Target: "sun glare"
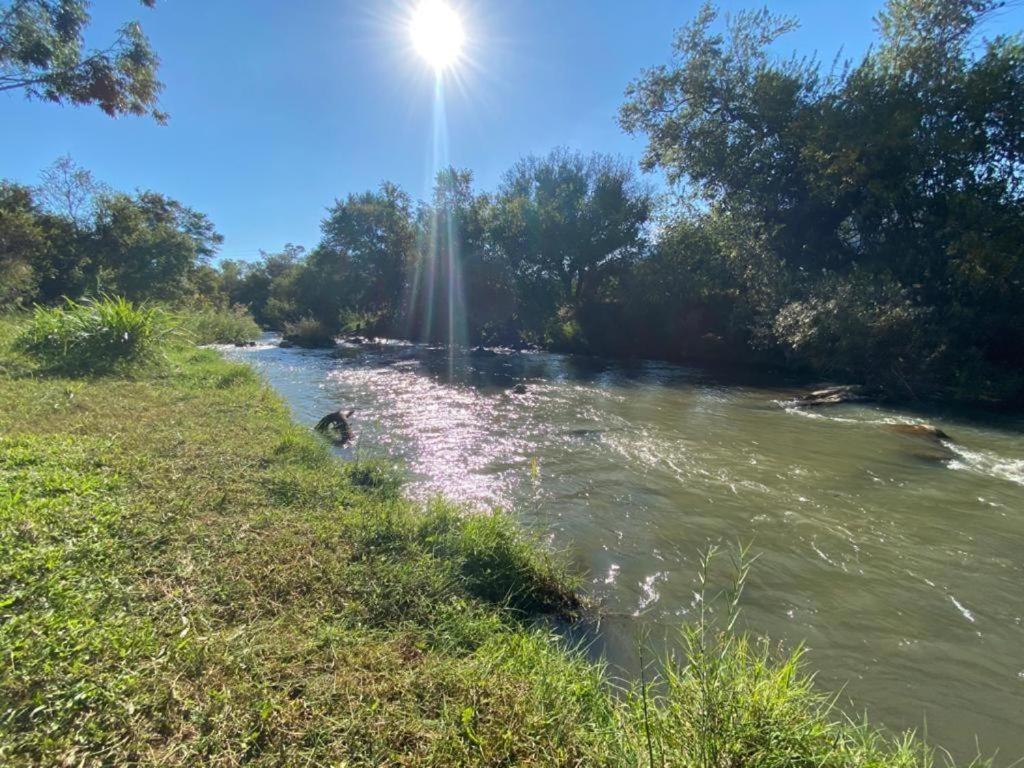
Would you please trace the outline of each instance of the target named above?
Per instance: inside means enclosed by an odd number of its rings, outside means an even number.
[[[456,12],[442,0],[422,0],[413,13],[410,23],[410,32],[415,49],[438,73],[452,66],[458,59],[461,52],[465,36],[461,20]]]

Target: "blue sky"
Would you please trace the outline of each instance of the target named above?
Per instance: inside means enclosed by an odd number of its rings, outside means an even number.
[[[25,100],[20,94],[0,94],[4,139],[0,144],[0,175],[30,184],[58,156],[68,153],[102,180],[119,189],[147,188],[165,192],[210,215],[226,239],[221,256],[248,259],[289,242],[314,246],[324,209],[336,198],[392,180],[420,199],[428,193],[432,156],[434,74],[410,49],[406,25],[414,0],[236,0],[165,0],[150,12],[131,0],[102,0],[94,5],[92,35],[101,44],[124,19],[139,18],[162,60],[161,76],[166,86],[160,106],[172,116],[166,127],[141,118],[109,119],[96,109],[63,107]],[[515,159],[560,145],[639,158],[643,140],[623,135],[615,118],[626,85],[645,67],[667,60],[673,31],[696,13],[700,0],[450,0],[465,19],[468,58],[446,90],[450,162],[473,170],[479,187],[492,190]],[[802,29],[785,39],[783,49],[818,54],[829,63],[839,48],[855,56],[871,42],[879,3],[868,0],[770,0],[771,9],[799,17]],[[1018,6],[993,22],[992,31],[1024,28],[1024,9]],[[723,10],[758,7],[763,3],[723,0]]]

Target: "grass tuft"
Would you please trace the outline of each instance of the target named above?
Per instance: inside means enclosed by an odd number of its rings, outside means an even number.
[[[18,337],[18,346],[50,371],[72,374],[104,374],[150,362],[163,350],[172,329],[169,314],[158,308],[135,304],[123,298],[104,297],[79,303],[67,298],[63,306],[54,308],[36,307],[28,323]]]
[[[220,344],[246,345],[256,341],[260,337],[261,329],[244,306],[236,306],[230,309],[219,309],[210,307],[191,309],[178,313],[179,323],[194,342],[201,345]]]

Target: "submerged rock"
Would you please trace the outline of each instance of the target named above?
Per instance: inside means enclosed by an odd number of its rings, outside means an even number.
[[[924,424],[891,424],[886,427],[890,432],[910,438],[916,443],[910,452],[914,457],[928,463],[944,463],[955,458],[956,454],[948,444],[953,441],[946,432],[932,425]]]
[[[526,385],[522,383],[518,383],[511,389],[512,393],[520,395],[526,394],[528,390]]]
[[[278,348],[291,348],[295,346],[293,342],[287,339],[282,339],[278,344]]]
[[[893,424],[888,426],[889,431],[906,436],[919,438],[935,442],[953,440],[950,436],[941,429],[929,424]]]

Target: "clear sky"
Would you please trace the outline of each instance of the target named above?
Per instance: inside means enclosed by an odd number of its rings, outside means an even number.
[[[126,19],[138,17],[162,60],[161,77],[166,86],[160,106],[172,116],[165,127],[143,118],[110,119],[94,108],[72,108],[25,100],[20,94],[0,94],[3,136],[0,146],[0,176],[34,184],[41,169],[68,153],[102,180],[121,190],[147,188],[164,192],[209,215],[226,238],[221,256],[248,259],[289,242],[314,246],[324,209],[336,198],[393,180],[417,198],[427,197],[432,157],[434,80],[432,71],[411,49],[407,25],[415,0],[162,0],[152,12],[132,0],[98,0],[90,32],[96,44],[111,40],[115,28]],[[474,171],[478,187],[492,190],[516,158],[560,146],[639,157],[643,141],[623,134],[615,118],[626,85],[645,67],[667,61],[674,30],[695,15],[701,0],[450,0],[464,20],[467,41],[466,60],[449,78],[446,96],[450,162]],[[874,0],[768,0],[773,11],[798,16],[803,27],[785,39],[783,49],[814,53],[829,63],[840,48],[852,56],[861,53],[874,37],[873,18],[882,4]],[[1024,9],[1018,6],[993,22],[993,31],[1024,28]],[[762,1],[722,0],[723,10],[760,7]]]

